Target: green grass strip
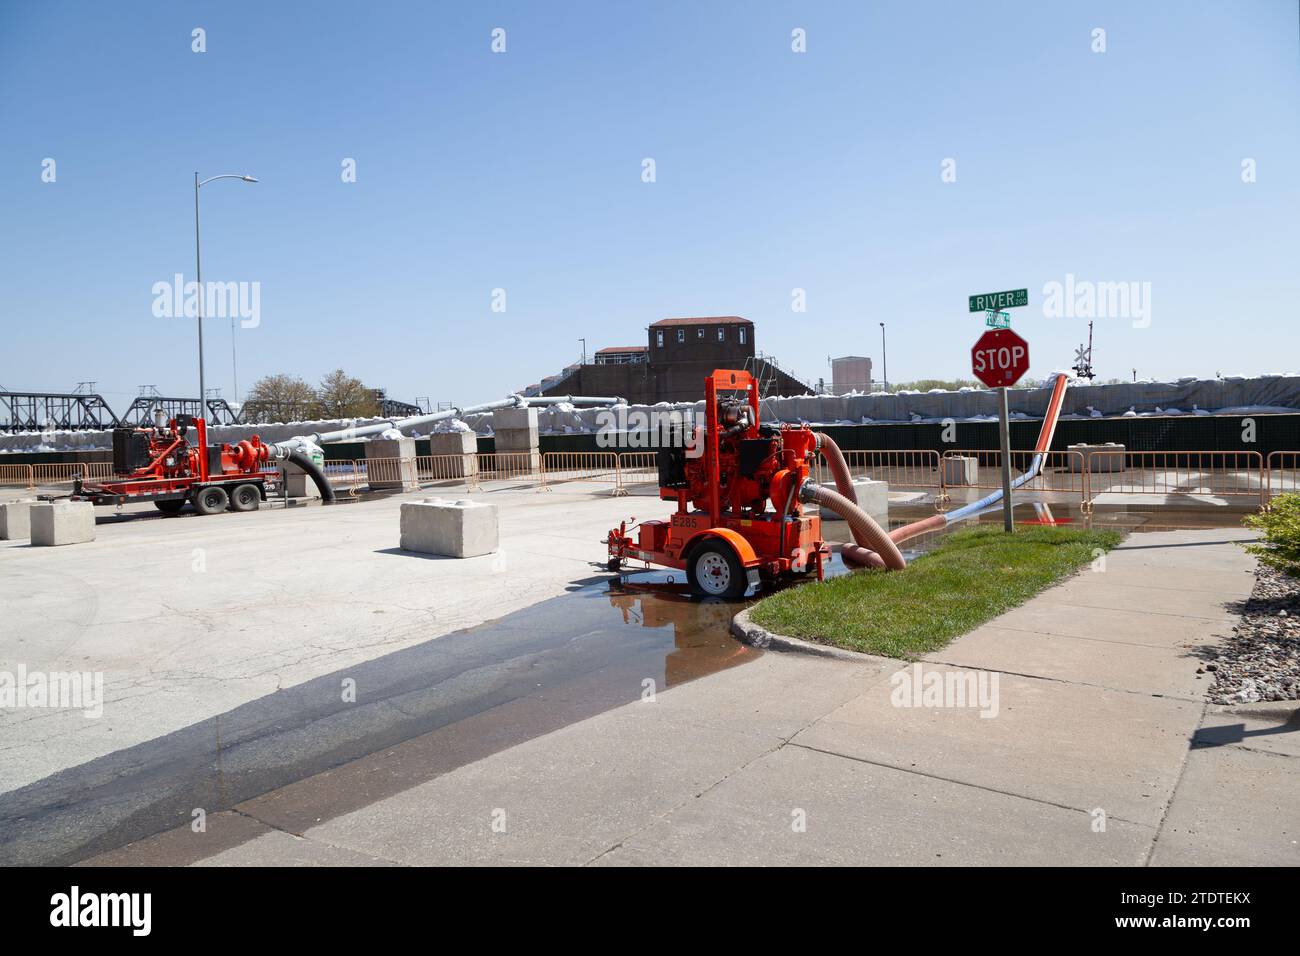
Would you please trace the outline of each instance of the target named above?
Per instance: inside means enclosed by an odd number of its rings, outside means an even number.
[[[788,588],[760,601],[751,611],[752,621],[776,633],[876,655],[909,659],[937,649],[1023,602],[1093,561],[1097,554],[1113,548],[1121,539],[1119,531],[1056,527],[1025,527],[1008,536],[1000,527],[976,527],[952,533],[934,551],[919,557],[901,572],[862,571],[830,580]]]

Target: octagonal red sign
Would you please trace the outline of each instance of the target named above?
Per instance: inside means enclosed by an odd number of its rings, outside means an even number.
[[[990,388],[1013,386],[1029,368],[1029,344],[1010,329],[993,329],[985,332],[972,348],[972,371],[976,378]]]

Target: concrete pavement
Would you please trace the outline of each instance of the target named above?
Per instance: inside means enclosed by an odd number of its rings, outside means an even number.
[[[531,485],[452,495],[497,503],[501,511],[499,553],[459,561],[398,550],[400,503],[443,494],[436,489],[323,507],[265,508],[254,513],[164,518],[146,505],[142,517],[119,521],[103,508],[94,542],[61,548],[33,548],[25,541],[0,541],[0,605],[5,611],[0,633],[0,671],[103,673],[103,717],[88,720],[79,708],[0,709],[0,794],[224,714],[266,696],[552,598],[599,573],[604,533],[639,508],[634,499],[609,497],[607,488],[575,481],[540,493]]]
[[[852,662],[776,653],[552,732],[358,809],[290,832],[261,820],[256,799],[240,808],[239,835],[202,856],[205,865],[356,862],[411,864],[494,863],[571,864],[1053,864],[1300,863],[1300,725],[1293,705],[1249,705],[1240,712],[1204,705],[1196,653],[1229,631],[1233,604],[1250,594],[1252,562],[1235,543],[1246,532],[1218,530],[1134,534],[1102,563],[919,662],[923,679],[973,688],[981,676],[995,706],[899,697],[914,672],[902,662],[864,657]],[[144,862],[150,849],[142,845],[105,862]]]

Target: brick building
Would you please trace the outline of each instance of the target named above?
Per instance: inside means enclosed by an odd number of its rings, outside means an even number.
[[[626,397],[631,403],[651,404],[662,401],[679,402],[694,401],[703,397],[703,380],[716,368],[747,369],[761,380],[763,394],[798,395],[810,393],[812,389],[756,352],[754,323],[739,316],[667,318],[648,326],[646,346],[617,346],[598,349],[593,364],[572,366],[555,379],[544,379],[539,391],[543,395],[585,394]]]

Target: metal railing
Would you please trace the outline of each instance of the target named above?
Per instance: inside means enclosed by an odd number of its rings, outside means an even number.
[[[1268,456],[1265,468],[1267,475],[1266,503],[1278,495],[1300,493],[1300,451],[1273,451]]]
[[[1300,451],[1274,451],[1265,458],[1259,452],[1203,451],[1144,452],[1093,450],[1048,452],[1041,472],[1022,489],[1079,496],[1086,507],[1102,493],[1212,496],[1257,499],[1262,506],[1280,494],[1300,493]],[[633,485],[658,485],[656,451],[600,452],[509,452],[419,456],[413,459],[379,458],[327,462],[324,469],[332,486],[354,495],[373,485],[399,487],[454,483],[477,491],[488,481],[533,482],[539,491],[561,482],[609,483],[613,495],[625,495]],[[944,451],[918,450],[852,450],[844,451],[852,476],[887,481],[892,487],[936,489],[941,502],[953,488],[995,489],[1000,487],[1000,450],[952,449]],[[89,481],[112,478],[112,465],[108,461],[47,464],[0,464],[0,486],[33,488],[71,483],[78,474]],[[1012,451],[1013,475],[1018,476],[1031,465],[1034,451]],[[829,481],[828,469],[820,455],[814,466],[815,481]],[[975,458],[973,475],[956,459]]]
[[[74,463],[55,463],[37,464],[30,466],[30,487],[37,487],[72,483],[73,479],[79,476],[88,480],[112,478],[112,464],[108,462],[76,462]]]
[[[1002,456],[1000,450],[964,449],[951,449],[943,452],[942,487],[946,490],[961,487],[984,489],[997,489],[1001,487]],[[1044,452],[1045,457],[1038,474],[1020,487],[1023,490],[1078,495],[1083,502],[1089,501],[1089,486],[1084,455],[1078,451]],[[1012,450],[1010,459],[1013,480],[1028,472],[1037,453],[1031,450],[1022,451]],[[966,462],[974,458],[974,469],[969,468]]]
[[[547,484],[575,481],[609,482],[616,491],[620,486],[619,454],[611,451],[596,452],[547,452],[542,455],[542,473]]]
[[[930,450],[842,450],[852,477],[890,482],[890,486],[917,488],[943,488],[940,454],[936,451]],[[818,456],[818,475],[829,475],[824,456]]]
[[[33,466],[25,464],[18,465],[14,464],[2,464],[0,468],[0,486],[18,486],[28,488],[34,487],[33,474]]]
[[[1090,501],[1104,493],[1176,495],[1202,495],[1218,497],[1245,497],[1258,499],[1261,505],[1266,503],[1270,485],[1261,453],[1252,451],[1191,451],[1137,452],[1117,451],[1091,451],[1086,465]]]
[[[652,485],[657,496],[659,476],[657,451],[620,452],[618,456],[619,468],[619,483],[614,494],[627,495],[631,486],[644,485]]]

